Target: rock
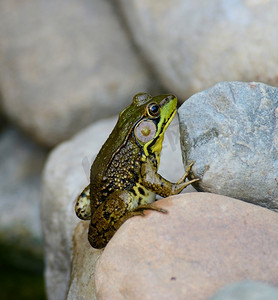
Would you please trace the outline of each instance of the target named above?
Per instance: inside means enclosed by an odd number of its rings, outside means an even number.
[[[0,238],[2,242],[42,255],[42,241],[40,221],[39,204],[41,173],[44,161],[46,157],[46,151],[35,144],[22,135],[13,127],[9,126],[1,132],[0,137],[0,232]]]
[[[188,299],[205,300],[214,294],[223,286],[231,282],[248,279],[263,281],[274,286],[278,287],[278,253],[277,249],[278,237],[278,215],[270,210],[234,199],[219,195],[204,193],[188,193],[159,200],[156,205],[168,210],[168,214],[162,214],[151,211],[146,212],[146,217],[135,217],[126,221],[107,245],[103,253],[97,262],[95,273],[95,283],[97,299]]]
[[[48,146],[52,146],[67,138],[91,122],[118,112],[129,103],[134,93],[149,90],[153,82],[144,65],[138,58],[118,17],[112,4],[107,1],[72,0],[66,1],[30,0],[18,3],[8,0],[3,0],[0,4],[0,77],[1,92],[3,96],[3,108],[10,118],[41,143]]]
[[[254,203],[278,211],[278,89],[261,83],[222,82],[203,92],[196,94],[186,101],[179,109],[182,148],[185,165],[194,160],[193,174],[202,179],[195,187],[200,191],[210,192],[224,195]]]
[[[1,110],[1,102],[0,105],[0,135],[4,129],[5,128],[7,127],[7,121]]]
[[[60,145],[52,151],[45,166],[43,174],[43,181],[41,197],[41,215],[44,239],[46,270],[46,277],[47,291],[49,299],[64,299],[69,286],[73,243],[72,238],[75,227],[80,220],[75,215],[74,207],[77,197],[82,190],[89,182],[89,177],[90,167],[101,146],[109,135],[116,122],[115,118],[108,120],[98,121],[86,129],[81,132],[72,139]],[[181,158],[178,135],[178,124],[175,119],[166,131],[165,142],[162,153],[160,173],[166,178],[170,180],[176,181],[184,174]],[[191,191],[194,189],[189,187],[185,191]]]
[[[237,299],[244,300],[278,300],[278,289],[265,284],[260,282],[250,281],[244,281],[242,282],[234,283],[227,286],[220,290],[217,294],[213,296],[210,300],[239,300]]]
[[[89,299],[96,300],[94,284],[94,271],[96,262],[103,251],[104,250],[98,250],[91,247],[87,239],[88,221],[82,221],[77,224],[74,234],[74,238],[73,243],[74,244],[70,284],[66,299],[69,300],[77,300],[75,299],[84,300]]]
[[[136,43],[140,47],[159,78],[166,88],[174,92],[180,97],[186,98],[197,92],[207,88],[220,81],[238,80],[243,81],[262,81],[269,84],[278,85],[278,46],[276,42],[278,38],[277,27],[278,2],[274,0],[264,1],[260,0],[252,1],[207,1],[199,0],[193,1],[165,0],[159,4],[153,1],[145,0],[140,1],[132,0],[118,0],[121,6]]]

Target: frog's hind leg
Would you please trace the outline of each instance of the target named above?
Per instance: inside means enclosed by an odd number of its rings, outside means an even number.
[[[90,185],[88,185],[82,192],[79,196],[76,202],[75,209],[75,210],[77,217],[83,220],[87,220],[91,219],[91,215],[90,196]]]
[[[99,249],[104,248],[115,233],[124,222],[131,217],[140,215],[143,216],[144,214],[144,210],[155,210],[159,212],[166,213],[166,211],[151,204],[143,204],[138,206],[137,202],[134,198],[133,194],[125,190],[117,190],[108,197],[96,210],[93,215],[89,229],[88,238],[91,245],[95,248]]]
[[[96,210],[93,215],[89,228],[88,237],[90,244],[95,248],[99,249],[104,248],[115,233],[122,224],[128,219],[134,216],[139,215],[143,215],[143,211],[132,211],[137,206],[137,202],[134,199],[133,195],[129,192],[125,190],[118,190],[109,195],[108,197]]]

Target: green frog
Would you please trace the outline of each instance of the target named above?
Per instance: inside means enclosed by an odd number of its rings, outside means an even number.
[[[179,194],[185,187],[200,179],[187,180],[193,164],[190,164],[182,178],[175,183],[170,182],[157,173],[165,131],[171,122],[177,110],[177,98],[173,95],[161,95],[153,97],[145,93],[141,93],[134,96],[132,104],[125,108],[120,114],[117,124],[99,152],[91,167],[90,176],[90,183],[82,192],[77,200],[75,210],[78,217],[84,220],[91,220],[89,227],[88,238],[92,247],[99,249],[105,247],[119,227],[128,219],[134,216],[144,215],[144,210],[153,210],[163,213],[168,211],[153,205],[157,194],[163,197]]]

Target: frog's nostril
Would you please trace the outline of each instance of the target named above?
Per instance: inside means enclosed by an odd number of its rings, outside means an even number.
[[[169,95],[165,96],[165,98],[161,101],[160,105],[161,107],[166,104],[170,102],[176,98],[174,95]]]
[[[169,101],[175,99],[175,96],[174,95],[170,95],[168,96],[169,100]]]

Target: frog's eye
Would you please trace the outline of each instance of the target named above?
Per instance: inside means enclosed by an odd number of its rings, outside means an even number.
[[[160,106],[155,103],[150,103],[152,104],[149,104],[147,108],[147,112],[150,117],[156,117],[160,115]]]
[[[143,120],[136,125],[135,130],[135,135],[138,140],[145,143],[151,140],[155,137],[157,129],[156,130],[156,126],[153,121],[149,120]]]

